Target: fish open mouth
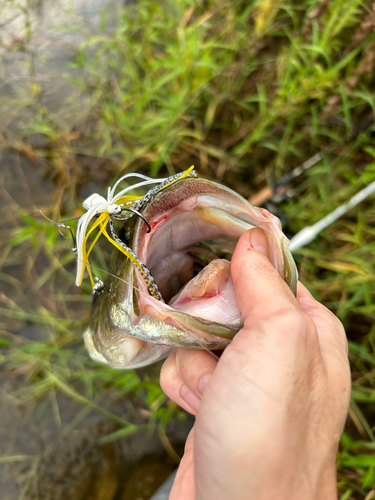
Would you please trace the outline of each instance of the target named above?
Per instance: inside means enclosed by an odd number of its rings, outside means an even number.
[[[221,185],[219,191],[214,183],[202,181],[186,180],[179,183],[171,190],[161,193],[150,205],[144,213],[151,226],[151,233],[146,232],[145,224],[140,222],[140,228],[135,239],[136,247],[135,252],[146,265],[154,279],[165,302],[173,309],[202,319],[222,324],[238,330],[242,321],[237,305],[236,296],[230,272],[230,260],[239,237],[248,229],[259,226],[258,222],[249,215],[249,204],[234,192],[224,192]]]
[[[240,236],[248,229],[258,227],[263,230],[267,239],[268,258],[295,294],[297,279],[297,273],[293,259],[288,249],[288,241],[282,233],[279,220],[267,211],[253,207],[239,195],[228,188],[212,182],[186,177],[170,184],[148,199],[140,212],[150,225],[151,232],[142,218],[133,219],[122,227],[125,232],[127,252],[115,252],[111,266],[112,272],[103,285],[94,295],[92,316],[90,326],[84,335],[86,345],[92,358],[116,368],[134,368],[143,366],[163,358],[175,347],[221,349],[227,346],[242,326],[230,270],[230,259]]]

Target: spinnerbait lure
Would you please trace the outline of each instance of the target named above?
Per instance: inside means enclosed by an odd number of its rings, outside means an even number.
[[[116,236],[111,218],[124,221],[129,219],[135,214],[141,217],[150,229],[148,222],[139,212],[146,203],[162,190],[169,187],[178,181],[190,177],[196,177],[194,166],[180,174],[176,174],[166,179],[152,179],[141,174],[135,173],[126,174],[118,180],[112,188],[108,188],[107,199],[100,195],[95,193],[91,195],[84,201],[83,205],[87,212],[78,219],[76,238],[77,263],[76,285],[81,286],[85,270],[87,268],[92,286],[96,287],[94,281],[88,258],[94,246],[102,233],[115,247],[128,257],[135,267],[139,270],[151,296],[159,300],[163,300],[153,279],[148,269],[128,246]],[[115,191],[120,182],[131,177],[138,177],[145,181],[127,187],[115,195]],[[130,191],[151,184],[158,184],[154,188],[150,189],[144,196],[140,197],[125,194]],[[88,238],[97,227],[99,231],[87,251],[86,247]],[[94,217],[98,218],[88,230],[89,226]]]

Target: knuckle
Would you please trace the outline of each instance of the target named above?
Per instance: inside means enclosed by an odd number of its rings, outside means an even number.
[[[305,329],[307,334],[311,330],[315,331],[316,330],[315,325],[310,315],[303,311],[299,311],[300,327]]]
[[[194,366],[196,362],[196,356],[198,351],[191,350],[185,349],[178,349],[176,356],[176,362],[178,371],[180,375],[183,379],[191,375],[191,372],[194,372]]]
[[[166,360],[163,364],[160,374],[160,383],[162,390],[166,393],[170,391],[171,386],[178,375],[176,366],[175,361],[175,352],[173,352]]]
[[[180,377],[190,388],[194,388],[198,382],[199,377],[204,373],[211,370],[212,361],[211,357],[206,358],[206,354],[200,350],[180,349],[177,353],[176,359],[177,369]]]
[[[307,338],[310,337],[309,332],[311,331],[312,323],[311,318],[306,314],[296,308],[289,308],[278,310],[271,316],[271,320],[275,326],[282,332],[282,336],[284,340],[300,342],[306,342]]]
[[[306,314],[299,310],[291,303],[287,302],[276,307],[269,309],[263,313],[258,314],[256,318],[249,317],[245,322],[245,327],[252,328],[255,324],[263,330],[268,331],[277,331],[282,332],[282,336],[288,336],[292,337],[296,336],[300,337],[307,334],[312,323],[311,318]]]
[[[162,390],[165,394],[167,394],[169,387],[169,380],[165,373],[166,372],[162,370],[160,376],[160,381],[159,379],[160,386]]]
[[[324,306],[323,306],[327,316],[327,319],[329,319],[333,327],[339,332],[345,334],[345,330],[343,325],[341,321],[334,313]]]
[[[349,348],[348,347],[348,343],[344,326],[338,317],[333,313],[327,309],[328,314],[327,317],[328,320],[331,324],[332,331],[334,334],[334,338],[338,346],[343,349],[346,356],[348,355]]]
[[[347,357],[348,351],[348,344],[345,330],[343,325],[339,318],[323,304],[316,302],[315,307],[307,310],[307,314],[314,323],[316,324],[321,336],[330,339],[330,343],[335,346],[340,348]]]
[[[300,312],[296,308],[291,305],[286,305],[288,306],[280,307],[270,312],[269,316],[269,320],[274,323],[282,325],[284,327],[293,326],[294,329],[303,326],[304,321],[302,316]]]

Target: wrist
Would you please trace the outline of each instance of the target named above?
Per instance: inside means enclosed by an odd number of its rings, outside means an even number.
[[[337,487],[337,477],[335,460],[331,460],[329,464],[322,468],[320,480],[318,483],[317,488],[315,494],[314,500],[337,500],[338,496]]]
[[[315,471],[306,471],[306,475],[304,479],[301,473],[300,478],[296,477],[295,485],[295,489],[292,494],[287,494],[284,500],[337,500],[338,495],[337,490],[337,481],[335,460],[330,460],[329,463],[322,461],[322,463],[318,465]]]
[[[278,498],[284,500],[337,500],[337,488],[336,469],[335,458],[328,461],[322,460],[318,463],[310,463],[306,466],[302,466],[301,462],[295,467],[293,473],[290,469],[289,473],[285,471],[284,481],[279,482],[278,492],[273,491],[272,495],[265,491],[261,493],[265,495],[260,497],[261,499]],[[273,490],[277,485],[270,485]]]

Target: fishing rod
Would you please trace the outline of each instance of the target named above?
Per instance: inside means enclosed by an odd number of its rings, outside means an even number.
[[[291,239],[289,248],[291,252],[299,249],[307,245],[313,241],[321,231],[330,225],[347,212],[373,193],[375,192],[375,180],[367,186],[354,195],[351,199],[338,207],[332,212],[313,225],[311,226],[306,226],[293,237]]]
[[[286,187],[292,181],[314,166],[327,156],[336,152],[341,147],[339,145],[325,151],[321,150],[305,161],[300,165],[296,167],[284,175],[271,186],[267,186],[249,198],[250,203],[255,206],[260,206],[267,202],[275,203],[279,203],[285,199],[294,195],[294,190]],[[353,140],[362,132],[368,129],[372,125],[374,124],[375,119],[373,113],[371,113],[360,123],[354,127],[350,135],[349,140]]]
[[[294,168],[291,172],[287,173],[272,186],[267,186],[249,198],[249,201],[252,205],[257,206],[263,205],[265,202],[270,201],[274,203],[279,203],[284,199],[287,192],[285,185],[288,184],[297,177],[315,165],[324,158],[323,152],[318,152],[299,166]]]
[[[294,190],[285,186],[318,163],[326,156],[335,152],[339,146],[336,146],[327,152],[319,151],[314,155],[297,167],[283,176],[271,186],[267,186],[251,197],[249,201],[252,205],[275,204],[279,203],[286,198],[294,195]],[[290,244],[289,249],[293,252],[309,244],[316,238],[318,234],[347,212],[373,193],[375,190],[375,180],[367,186],[354,195],[350,200],[342,204],[329,214],[313,225],[305,227],[290,239]],[[363,131],[368,129],[374,122],[374,115],[371,113],[367,118],[354,128],[350,136],[351,139],[355,138]],[[275,212],[275,207],[270,207],[271,212]]]

